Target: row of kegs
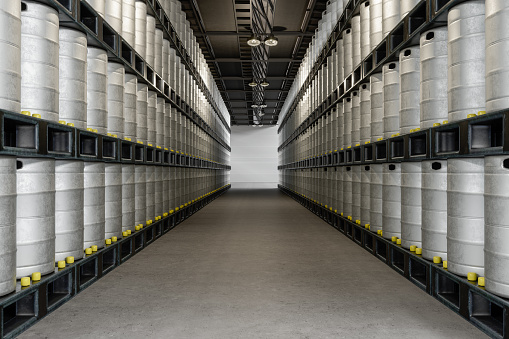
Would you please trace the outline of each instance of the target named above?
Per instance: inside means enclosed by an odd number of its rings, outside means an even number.
[[[467,277],[484,276],[487,290],[504,297],[509,297],[509,216],[507,210],[509,203],[509,156],[487,156],[483,158],[453,158],[442,160],[334,167],[297,170],[283,170],[281,181],[284,186],[339,213],[344,217],[400,244],[404,248],[413,250],[422,249],[422,257],[438,263],[444,260],[450,272]]]
[[[434,28],[421,34],[419,46],[412,46],[401,51],[398,58],[383,65],[382,72],[374,74],[355,90],[327,115],[322,117],[307,134],[324,134],[320,136],[304,135],[300,139],[312,139],[312,149],[300,150],[295,156],[299,159],[320,154],[334,147],[340,149],[429,127],[446,122],[457,121],[480,113],[497,111],[509,107],[509,88],[504,86],[509,70],[509,59],[503,51],[508,48],[509,35],[504,28],[504,24],[509,18],[509,4],[493,0],[481,1],[476,0],[461,3],[449,9],[447,26]],[[318,74],[283,129],[281,140],[286,140],[293,132],[351,71],[350,65],[355,65],[359,58],[352,62],[350,53],[339,52],[343,57],[336,57],[346,40],[344,36],[338,42],[336,49]],[[366,7],[368,3],[362,3],[361,10]],[[329,146],[327,138],[334,138]],[[369,7],[375,6],[370,0]],[[302,144],[309,144],[307,140]]]
[[[3,61],[0,72],[0,109],[34,115],[55,122],[67,123],[79,128],[130,139],[163,147],[176,149],[177,145],[170,140],[170,121],[174,114],[176,120],[185,120],[182,124],[187,125],[209,145],[215,141],[207,135],[190,120],[184,117],[178,118],[180,113],[155,92],[149,91],[147,85],[138,81],[137,76],[126,72],[123,64],[108,61],[108,51],[88,44],[86,33],[59,25],[58,11],[53,7],[34,1],[23,1],[23,8],[19,0],[5,3],[0,10],[0,46],[3,51]],[[229,134],[210,104],[169,44],[168,39],[163,42],[162,35],[147,31],[147,18],[150,17],[155,29],[155,17],[147,16],[146,3],[136,1],[136,7],[143,7],[144,38],[151,37],[151,44],[145,44],[144,57],[153,68],[157,61],[157,72],[224,141],[229,142]],[[195,146],[195,153],[211,151]],[[109,6],[120,3],[113,0],[105,2]],[[167,130],[166,141],[162,133]]]
[[[134,231],[137,226],[149,224],[227,184],[229,180],[229,172],[218,170],[81,161],[77,160],[58,160],[47,158],[19,158],[8,156],[0,156],[0,261],[0,296],[14,291],[16,279],[37,274],[48,274],[54,272],[56,262],[72,257],[77,260],[83,258],[85,248],[104,248],[105,239],[122,238],[123,232]]]

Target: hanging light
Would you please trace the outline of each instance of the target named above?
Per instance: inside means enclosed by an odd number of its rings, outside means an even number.
[[[253,104],[252,103],[251,108],[256,108],[261,107],[255,104]]]
[[[278,42],[278,39],[272,34],[271,34],[266,38],[265,38],[264,42],[266,46],[272,47],[277,46]]]
[[[256,87],[258,84],[254,79],[248,84],[250,87]]]
[[[255,47],[260,45],[261,43],[260,39],[254,34],[253,33],[249,39],[248,38],[247,44],[252,47]]]
[[[258,106],[261,108],[262,108],[262,109],[267,107],[267,105],[266,104],[262,104]]]
[[[266,87],[270,85],[269,84],[265,78],[260,84],[262,87]]]

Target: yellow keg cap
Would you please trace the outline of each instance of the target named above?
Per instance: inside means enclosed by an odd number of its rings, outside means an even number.
[[[412,133],[416,130],[412,129],[411,128],[410,133]]]
[[[377,230],[377,234],[380,235],[381,234],[381,230]]]
[[[187,207],[188,205],[188,203],[186,203],[185,202],[184,207]]]
[[[92,254],[92,249],[90,248],[86,248],[85,250],[85,254],[88,255]]]
[[[67,126],[72,127],[76,126],[73,124],[75,123],[67,123]]]
[[[347,149],[350,149],[351,147],[352,146],[348,146]]]
[[[485,278],[483,277],[479,277],[478,280],[478,286],[483,287],[485,286]]]
[[[337,150],[334,150],[334,152],[337,152]]]
[[[176,207],[175,210],[175,212],[179,210],[179,207]]]
[[[476,114],[480,116],[481,115],[487,114],[486,113],[486,111],[480,111]]]
[[[143,142],[138,140],[137,143],[139,144],[143,144]]]
[[[97,252],[98,248],[98,246],[96,245],[94,245],[91,247],[92,251],[93,252]]]
[[[73,256],[68,256],[70,257],[66,257],[66,262],[67,264],[71,264],[75,262],[73,261],[75,261]]]
[[[140,223],[138,226],[140,227],[140,230],[143,229],[144,225]]]
[[[448,262],[447,261],[443,261],[443,268],[446,269],[447,269],[448,265]]]
[[[139,231],[140,230],[140,226],[136,225],[135,227],[135,231]]]
[[[365,141],[365,144],[369,144],[371,142],[369,141]]]
[[[127,230],[127,234],[130,235],[132,234],[132,231],[131,230]]]
[[[383,230],[380,230],[380,236],[383,236]]]
[[[358,143],[354,146],[360,146],[360,143]]]
[[[165,219],[168,215],[168,213],[166,212],[165,213],[164,211],[163,216]]]
[[[66,125],[66,121],[62,120],[59,120],[59,124]]]
[[[151,143],[147,143],[148,146],[152,147],[153,145]]]
[[[125,232],[122,232],[123,237],[127,237],[128,236],[128,232],[127,231],[123,231]]]
[[[31,112],[29,111],[21,111],[21,114],[24,115],[30,116],[31,114]]]
[[[107,137],[108,136],[112,137],[112,134],[111,133],[107,133]]]
[[[467,280],[470,281],[477,281],[477,274],[473,272],[468,272],[467,275]]]
[[[32,117],[41,119],[41,115],[39,114],[32,114]]]
[[[352,221],[352,217],[350,216],[348,216],[348,220]]]
[[[370,230],[370,225],[368,225],[368,230]]]
[[[118,138],[118,135],[116,134],[112,134],[112,137],[117,138]]]
[[[393,236],[392,236],[391,240],[393,241],[391,242],[396,242],[398,238],[399,237]]]
[[[113,243],[118,241],[118,238],[115,236],[114,235],[111,239]]]
[[[180,209],[183,209],[184,207],[184,205],[180,205]],[[210,193],[209,192],[209,194],[210,194]]]
[[[377,138],[377,141],[382,141],[383,139],[383,137],[379,137],[381,138]]]
[[[471,118],[476,117],[476,114],[469,114],[468,113],[467,118]]]
[[[57,264],[59,269],[65,268],[66,266],[66,262],[64,261],[58,261],[58,262]]]
[[[162,149],[161,146],[156,146],[157,149]]]
[[[337,209],[336,210],[335,208],[334,213],[337,213]]]
[[[441,123],[443,124],[447,124],[450,122],[447,120],[445,120]]]
[[[356,224],[360,225],[361,223],[361,221],[357,219],[355,222],[356,222]]]
[[[105,244],[107,245],[111,245],[112,241],[111,243],[111,239],[105,239]]]
[[[93,129],[94,134],[95,133],[98,133],[98,129]]]
[[[328,205],[325,205],[325,208],[328,208]]]
[[[165,152],[166,151],[170,150],[168,148],[164,148]]]
[[[370,228],[370,224],[368,222],[366,225],[365,223],[365,228],[368,229]]]
[[[433,127],[436,127],[442,125],[439,123],[433,123]]]
[[[146,224],[147,226],[152,224],[153,222],[153,220],[147,220]]]
[[[21,285],[22,287],[26,287],[30,285],[30,277],[24,277],[22,278],[21,279]]]
[[[433,259],[433,263],[438,264],[442,262],[442,258],[439,256],[434,256]]]
[[[397,239],[396,243],[397,245],[401,245],[401,241],[402,243],[401,239]]]
[[[33,272],[31,278],[32,276],[32,281],[37,282],[35,281],[40,281],[41,279],[41,273],[39,272]]]
[[[417,251],[416,250],[416,246],[415,245],[411,245],[410,247],[410,251],[413,252]]]
[[[127,141],[131,141],[133,139],[126,137],[123,138]]]
[[[417,247],[416,250],[416,254],[418,255],[422,255],[422,248]]]

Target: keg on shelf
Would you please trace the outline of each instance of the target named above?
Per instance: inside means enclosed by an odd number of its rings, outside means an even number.
[[[383,8],[383,0],[369,0],[370,22],[370,51],[373,50],[380,44],[384,37],[383,30],[383,12],[382,14]]]
[[[122,234],[122,222],[123,212],[122,208],[123,202],[122,198],[123,186],[122,187],[123,181],[122,164],[116,163],[105,163],[105,218],[106,222],[105,227],[105,239],[115,236],[120,238]]]
[[[401,165],[401,233],[402,247],[409,249],[412,244],[418,247],[421,247],[421,226],[422,204],[421,190],[422,180],[422,166],[421,162],[403,162]]]
[[[86,129],[87,113],[87,40],[86,34],[77,30],[64,27],[61,27],[59,31],[60,50],[59,59],[59,119],[72,124],[76,127],[82,129]]]
[[[135,31],[134,48],[137,53],[146,61],[147,55],[147,4],[141,1],[135,1]]]
[[[360,35],[361,45],[361,60],[363,60],[371,53],[372,49],[370,43],[370,1],[367,1],[360,4],[360,23],[361,31]]]
[[[121,34],[123,25],[122,21],[123,9],[122,10],[123,0],[103,0],[105,3],[104,12],[104,16],[106,21],[117,33]]]
[[[447,260],[447,160],[427,160],[422,162],[422,245],[422,256],[430,261],[436,256],[440,257],[444,260]]]
[[[0,70],[0,109],[2,109],[18,113],[21,111],[21,0],[5,1],[0,9],[0,49],[2,52],[2,67]]]
[[[85,162],[84,171],[84,246],[85,248],[96,245],[100,248],[104,247],[105,231],[105,163],[101,162]]]
[[[160,76],[163,77],[163,31],[158,28],[155,30],[154,51],[155,49],[154,68],[155,72]]]
[[[422,33],[420,39],[420,70],[421,74],[420,97],[421,114],[420,125],[421,129],[432,127],[434,123],[441,123],[448,119],[447,79],[447,67],[448,59],[447,55],[448,51],[447,42],[447,27],[440,27]]]
[[[154,220],[155,216],[155,166],[146,166],[146,216],[147,220]],[[142,223],[145,224],[145,222]]]
[[[17,266],[16,273],[17,278],[28,276],[35,272],[39,272],[43,275],[54,272],[55,258],[55,160],[47,158],[17,158],[17,173],[16,180],[17,184],[16,221]]]
[[[375,233],[382,229],[382,213],[383,171],[383,164],[374,164],[370,166],[370,207],[370,230]]]
[[[343,139],[343,143],[345,148],[351,146],[352,144],[352,101],[351,97],[347,97],[347,98],[343,100],[343,122],[344,128]]]
[[[136,138],[138,142],[147,143],[148,133],[148,89],[147,85],[142,83],[137,83],[137,91],[136,114],[136,129],[137,127]]]
[[[0,296],[13,292],[16,287],[16,157],[0,156],[0,209],[4,212],[0,214]]]
[[[156,132],[157,98],[157,92],[149,90],[148,92],[147,125],[147,142],[149,145],[156,146]]]
[[[162,177],[164,168],[161,166],[154,166],[154,180],[155,188],[154,192],[155,202],[155,206],[154,217],[162,217],[164,211],[166,210],[163,210],[163,181]]]
[[[370,84],[362,84],[359,91],[360,101],[360,144],[362,145],[367,142],[371,141],[371,95]]]
[[[135,225],[141,224],[145,225],[147,218],[147,168],[151,166],[140,165],[136,165],[135,168]]]
[[[412,130],[420,126],[420,50],[419,45],[402,50],[399,55],[400,61],[400,100],[399,123],[400,128],[399,131],[400,134],[408,134]]]
[[[352,221],[354,222],[361,221],[361,166],[357,165],[358,166],[352,166],[352,172],[351,170],[352,176]]]
[[[400,6],[401,16],[401,20],[403,20],[408,13],[413,10],[416,6],[421,0],[400,0]]]
[[[447,195],[447,234],[448,268],[450,272],[466,277],[470,271],[484,276],[484,237],[485,233],[484,226],[484,158],[479,158],[448,158]]]
[[[342,182],[343,194],[343,207],[342,212],[344,217],[352,221],[352,181],[353,179],[352,166],[347,166],[343,168],[343,178]]]
[[[122,28],[121,33],[122,37],[130,46],[134,48],[135,44],[135,6],[136,0],[122,0]]]
[[[356,146],[360,144],[360,139],[361,117],[360,96],[358,91],[353,91],[351,94],[352,105],[351,114],[351,122],[352,126],[351,128],[352,132],[351,137],[351,145]]]
[[[371,141],[376,141],[380,138],[383,138],[384,122],[383,124],[384,110],[383,88],[382,73],[377,73],[370,76],[370,81],[371,95],[370,99],[371,103]]]
[[[383,167],[382,205],[382,222],[383,238],[391,239],[394,236],[401,238],[401,163],[387,163],[382,165]]]
[[[118,63],[108,62],[108,86],[107,93],[108,107],[107,112],[108,122],[107,124],[109,132],[115,135],[119,138],[124,138],[124,127],[125,123],[124,112],[124,97],[125,75],[125,70],[123,65]]]
[[[365,166],[360,166],[361,170],[361,192],[360,215],[361,226],[362,225],[370,224],[370,195],[371,173],[371,166],[367,165]]]
[[[361,20],[360,15],[356,15],[351,18],[352,36],[352,58],[353,68],[357,67],[360,63],[362,59],[361,58]]]
[[[172,199],[171,198],[171,194],[170,190],[172,189],[171,183],[170,185],[171,179],[171,173],[170,168],[166,167],[161,167],[162,169],[161,177],[162,185],[162,213],[168,213],[174,207],[171,203]]]
[[[128,138],[135,142],[137,133],[137,119],[136,115],[137,103],[137,79],[136,75],[125,73],[124,94],[124,138]]]
[[[33,114],[40,114],[42,118],[55,122],[59,122],[59,24],[58,11],[50,6],[36,2],[24,1],[25,7],[21,14],[21,111],[28,111]]]
[[[151,15],[147,15],[146,41],[146,58],[145,58],[147,65],[154,69],[155,63],[155,40],[156,26],[156,22],[155,17]]]
[[[129,164],[122,164],[122,231],[132,230],[135,225],[135,165]]]
[[[166,109],[165,99],[162,97],[158,96],[157,99],[156,115],[155,132],[156,137],[155,144],[156,145],[160,147],[163,147],[165,143],[165,107]]]
[[[400,13],[400,0],[383,0],[382,20],[383,36],[385,37],[399,24],[401,16]]]
[[[507,268],[509,267],[509,251],[507,246],[509,239],[509,227],[507,206],[509,201],[509,195],[507,191],[508,184],[509,158],[506,156],[485,156],[484,179],[485,190],[484,197],[485,221],[485,245],[484,243],[486,289],[491,292],[506,298],[509,298],[509,276]]]
[[[467,118],[467,114],[476,114],[480,111],[485,111],[486,102],[485,69],[485,0],[481,1],[470,1],[458,4],[450,9],[448,15],[448,112],[448,120],[451,122]]]
[[[84,253],[84,167],[83,161],[69,160],[56,160],[55,165],[55,233],[56,237],[55,242],[55,261],[65,260],[67,257],[72,256],[77,260],[82,258]]]
[[[485,29],[486,51],[486,112],[492,112],[509,108],[509,63],[506,52],[509,48],[509,31],[505,28],[509,20],[509,2],[496,0],[485,0]]]
[[[107,94],[108,86],[108,59],[106,50],[89,46],[87,49],[87,128],[97,129],[98,133],[103,134],[107,134],[108,124],[108,98]]]
[[[344,76],[345,78],[350,75],[353,71],[353,49],[352,30],[351,28],[347,28],[347,29],[343,31],[343,36],[342,40],[343,44],[343,62]]]
[[[393,135],[399,133],[400,128],[399,124],[400,114],[399,116],[400,102],[399,98],[400,92],[400,67],[399,62],[391,62],[383,66],[383,109],[384,113],[383,122],[384,138],[389,138]]]
[[[105,14],[105,2],[108,1],[108,2],[113,0],[87,0],[88,4],[102,17],[104,18]]]

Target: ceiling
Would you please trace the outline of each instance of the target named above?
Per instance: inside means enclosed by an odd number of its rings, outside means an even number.
[[[253,104],[265,104],[264,115],[260,118],[263,125],[276,124],[285,99],[296,75],[303,57],[325,9],[327,0],[180,0],[206,59],[231,116],[231,125],[253,125]],[[271,5],[273,10],[266,10],[263,16],[280,42],[274,47],[258,46],[253,49],[246,43],[251,34],[253,14],[252,6],[268,9]],[[260,68],[269,85],[264,88],[258,86],[253,89],[248,84],[260,75]],[[253,29],[257,31],[257,23]],[[262,49],[267,50],[266,55]],[[264,32],[270,33],[264,28]]]

